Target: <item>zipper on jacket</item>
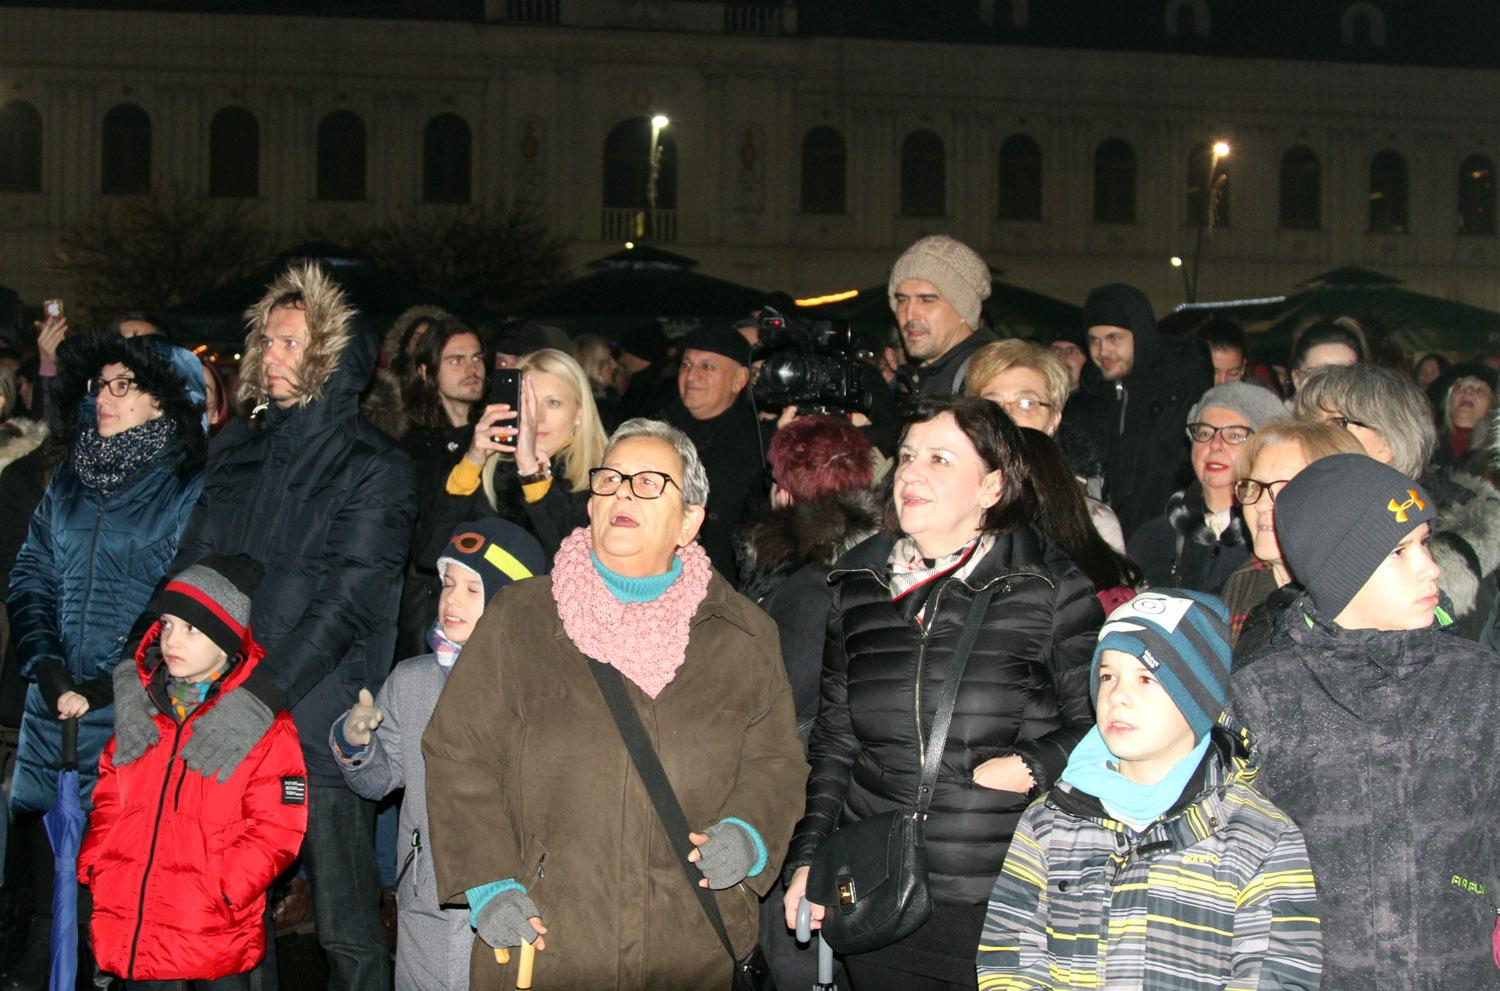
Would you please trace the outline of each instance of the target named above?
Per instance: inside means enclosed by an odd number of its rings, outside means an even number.
[[[420,832],[414,828],[411,833],[410,849],[402,864],[394,883],[393,887],[399,890],[403,878],[412,866],[422,847]]]
[[[547,858],[547,853],[543,852],[539,859],[536,870],[536,878],[539,880],[545,877],[545,862]]]
[[[1128,391],[1125,387],[1122,381],[1115,382],[1116,396],[1120,403],[1120,414],[1117,435],[1123,435],[1125,426],[1126,412],[1128,408]]]
[[[921,640],[917,657],[914,690],[914,721],[918,751],[918,768],[925,766],[925,745],[921,717],[922,677],[925,661],[925,654],[929,633],[927,626],[924,623],[921,627]],[[946,579],[934,593],[931,616],[937,616],[942,594],[949,583]]]
[[[90,545],[88,566],[82,607],[79,620],[80,640],[87,630],[87,621],[93,581],[97,548],[97,543],[104,509],[101,504],[96,510]],[[66,665],[66,656],[63,661]],[[82,677],[81,671],[78,677]]]
[[[159,837],[160,824],[164,811],[171,778],[171,768],[176,759],[182,731],[183,724],[179,723],[176,728],[167,764],[155,819],[153,824],[145,869],[143,873],[137,911],[137,918],[125,975],[127,980],[132,981],[136,980],[134,969],[141,931],[144,921],[144,909],[148,883]]]

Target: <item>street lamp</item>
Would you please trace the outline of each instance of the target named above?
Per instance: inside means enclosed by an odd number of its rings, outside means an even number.
[[[1183,282],[1186,301],[1192,302],[1192,288],[1189,284],[1188,279],[1188,273],[1184,265],[1183,259],[1179,256],[1174,255],[1169,260],[1170,265],[1180,272]]]
[[[1205,214],[1197,225],[1191,279],[1184,273],[1188,303],[1196,302],[1203,243],[1205,230],[1210,237],[1216,220],[1217,208],[1228,176],[1219,177],[1217,168],[1221,160],[1229,156],[1232,149],[1226,141],[1220,140],[1212,144],[1206,179]]]
[[[657,114],[651,118],[651,130],[648,187],[647,191],[649,236],[652,241],[657,240],[656,210],[657,206],[657,190],[660,171],[662,148],[660,142],[661,132],[671,123],[667,115]]]

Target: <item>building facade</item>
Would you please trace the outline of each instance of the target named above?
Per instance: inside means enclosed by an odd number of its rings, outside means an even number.
[[[1137,4],[1161,43],[1114,50],[1052,43],[1067,26],[1026,42],[1017,33],[1044,19],[1023,0],[969,4],[959,32],[999,25],[986,37],[905,37],[898,23],[870,36],[813,33],[810,5],[628,0],[490,0],[472,16],[435,19],[0,7],[0,279],[33,301],[71,290],[50,264],[61,232],[110,202],[171,186],[249,204],[259,222],[291,239],[307,227],[388,222],[410,212],[533,203],[581,262],[643,238],[699,259],[705,273],[806,296],[882,283],[894,258],[913,238],[940,231],[968,241],[1013,283],[1076,302],[1101,281],[1136,282],[1165,310],[1184,299],[1183,274],[1168,259],[1201,257],[1199,299],[1268,295],[1338,265],[1367,265],[1441,296],[1499,309],[1494,167],[1500,135],[1499,71],[1480,65],[1395,64],[1378,58],[1396,28],[1374,2],[1341,3],[1319,26],[1338,59],[1208,50],[1216,9],[1206,0]],[[654,210],[649,199],[652,116],[665,114]]]

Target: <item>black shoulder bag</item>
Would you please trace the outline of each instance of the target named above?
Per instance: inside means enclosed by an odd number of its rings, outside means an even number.
[[[704,875],[686,858],[694,848],[687,836],[691,829],[659,758],[633,706],[617,669],[589,658],[588,664],[614,719],[638,774],[641,778],[686,877],[733,965],[731,991],[776,991],[764,954],[758,944],[745,959],[737,958],[712,891],[697,884]]]
[[[827,908],[821,930],[823,939],[837,952],[854,955],[887,946],[911,934],[926,921],[932,910],[928,881],[924,825],[936,785],[962,677],[994,590],[987,588],[975,598],[958,641],[930,731],[914,806],[878,814],[835,829],[815,850],[808,880],[807,898]]]

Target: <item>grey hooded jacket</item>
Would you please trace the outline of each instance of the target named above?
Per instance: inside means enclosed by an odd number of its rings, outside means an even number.
[[[469,925],[467,908],[440,908],[428,843],[429,829],[425,765],[421,749],[422,737],[450,672],[431,654],[406,660],[393,669],[377,696],[376,704],[385,713],[367,748],[352,757],[341,752],[335,731],[343,722],[342,716],[329,731],[329,744],[349,788],[366,799],[378,800],[398,789],[405,789],[399,820],[397,904],[398,908],[398,937],[395,976],[395,991],[424,991],[436,988],[463,991],[469,986],[470,955],[474,934]]]
[[[1230,714],[1257,736],[1264,759],[1257,787],[1303,829],[1318,888],[1324,940],[1324,990],[1329,991],[1427,991],[1500,987],[1490,944],[1497,908],[1495,822],[1500,813],[1500,777],[1494,773],[1494,755],[1500,747],[1500,658],[1486,649],[1434,627],[1415,631],[1345,630],[1320,617],[1304,595],[1288,608],[1273,643],[1235,668],[1230,691]]]

